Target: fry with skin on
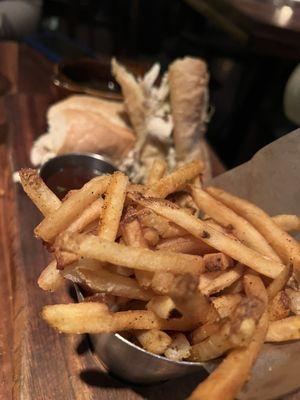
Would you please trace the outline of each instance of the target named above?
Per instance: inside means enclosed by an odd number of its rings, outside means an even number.
[[[150,195],[156,197],[164,198],[171,193],[175,192],[184,188],[186,184],[200,174],[204,170],[204,165],[202,161],[198,160],[199,161],[193,161],[182,166],[177,169],[168,175],[162,178],[150,188],[147,192]]]
[[[44,216],[48,216],[60,207],[61,203],[59,199],[48,187],[43,181],[39,175],[37,170],[28,168],[19,170],[19,175],[23,189],[31,200]]]
[[[171,297],[164,295],[166,296],[155,296],[150,299],[146,306],[147,309],[154,312],[159,318],[165,319],[178,318],[182,317],[182,313],[178,310],[175,303]]]
[[[126,195],[126,189],[128,182],[128,177],[121,172],[117,171],[111,177],[106,190],[105,194],[105,198],[102,209],[102,213],[99,224],[98,232],[98,236],[101,240],[105,240],[109,241],[114,242],[116,238]]]
[[[201,274],[199,282],[199,289],[201,293],[207,296],[217,293],[230,286],[241,277],[244,271],[244,267],[238,264],[237,266],[227,271],[221,272],[209,272]]]
[[[166,171],[167,167],[167,166],[166,162],[163,159],[159,158],[154,159],[154,160],[150,170],[148,174],[147,181],[147,185],[149,186],[154,184],[160,180],[164,175]]]
[[[47,267],[44,268],[38,279],[38,285],[42,290],[53,292],[62,287],[64,283],[64,279],[60,272],[57,268],[57,264],[56,260],[54,260],[49,263]]]
[[[156,248],[162,250],[166,250],[181,253],[200,255],[204,255],[204,258],[207,253],[214,252],[215,250],[202,241],[190,235],[185,236],[166,239],[161,240],[158,244]]]
[[[281,215],[273,216],[272,219],[281,229],[287,232],[299,231],[300,229],[300,217],[296,215],[286,215],[285,214]]]
[[[152,311],[146,310],[133,310],[111,313],[105,304],[90,302],[72,304],[61,304],[45,306],[42,311],[42,318],[51,326],[64,333],[92,333],[117,332],[127,330],[153,329],[181,331],[187,331],[195,327],[192,323],[183,319],[174,319],[169,321],[158,318]]]
[[[156,329],[152,329],[150,330],[141,330],[135,332],[135,336],[138,340],[144,349],[152,353],[160,355],[164,353],[168,347],[172,342],[172,338],[168,334],[163,331]]]
[[[229,229],[229,231],[247,246],[263,255],[267,256],[277,261],[280,261],[279,257],[265,239],[248,221],[237,214],[232,210],[205,191],[200,188],[195,187],[191,187],[192,194],[195,202],[200,209],[224,227]]]
[[[296,240],[283,230],[272,219],[269,215],[257,206],[252,203],[215,187],[208,187],[206,190],[217,199],[222,202],[249,221],[266,239],[279,256],[286,264],[291,263],[298,278],[300,278],[300,247]]]
[[[280,320],[289,317],[291,309],[291,304],[289,296],[288,296],[284,290],[281,291],[277,293],[277,294],[269,305],[268,311],[269,313],[269,320],[271,321]]]
[[[139,194],[135,193],[136,194],[128,194],[129,198],[141,205],[154,211],[158,214],[166,218],[180,226],[184,229],[205,242],[210,246],[227,255],[241,263],[262,274],[269,277],[274,278],[283,270],[284,265],[278,262],[263,256],[255,251],[236,241],[227,235],[222,233],[211,227],[203,221],[193,216],[187,214],[172,203],[151,198],[146,198]]]
[[[266,342],[281,342],[295,340],[300,340],[300,316],[292,316],[287,318],[276,321],[270,322],[268,331],[266,337]]]
[[[56,247],[74,253],[83,257],[90,258],[100,261],[131,268],[144,270],[153,272],[163,270],[167,272],[173,272],[179,274],[184,274],[188,273],[198,275],[203,269],[202,257],[183,254],[178,254],[159,250],[155,251],[147,249],[133,247],[101,240],[93,235],[63,233],[57,238]]]
[[[47,242],[51,243],[57,235],[66,229],[82,212],[86,208],[94,201],[105,191],[110,178],[107,176],[101,176],[92,179],[79,190],[65,201],[61,205],[58,209],[46,217],[34,230],[36,236]]]
[[[255,361],[259,353],[264,341],[268,327],[268,318],[266,313],[264,313],[259,322],[255,333],[249,345],[245,348],[232,350],[226,358],[222,362],[209,376],[209,377],[196,388],[188,399],[191,400],[210,400],[214,399],[231,400],[235,399],[237,395],[248,378],[250,373],[251,368]]]

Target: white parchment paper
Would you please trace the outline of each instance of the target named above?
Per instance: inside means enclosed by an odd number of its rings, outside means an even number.
[[[250,161],[213,179],[211,183],[256,203],[271,215],[282,214],[300,214],[300,128],[265,147],[258,152]],[[277,344],[265,344],[263,350],[252,371],[251,378],[238,398],[244,400],[262,400],[282,398],[283,395],[300,388],[300,341],[291,343]]]

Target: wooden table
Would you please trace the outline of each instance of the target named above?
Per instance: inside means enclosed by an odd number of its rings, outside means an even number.
[[[37,286],[36,282],[38,275],[49,259],[40,242],[33,238],[32,230],[41,217],[18,185],[12,182],[12,172],[29,165],[29,152],[33,139],[45,130],[45,112],[50,102],[56,97],[50,79],[52,65],[40,55],[27,47],[13,43],[0,43],[0,58],[5,61],[0,63],[0,72],[8,78],[11,83],[10,94],[0,100],[0,283],[0,399],[66,400],[117,399],[131,400],[142,399],[173,399],[178,400],[186,398],[199,382],[199,375],[194,375],[150,387],[130,386],[117,380],[106,374],[99,361],[89,349],[86,337],[73,335],[61,335],[47,326],[39,316],[40,311],[44,305],[70,301],[73,294],[67,288],[54,294],[42,292]],[[221,165],[214,160],[215,172],[221,172]],[[300,398],[296,394],[288,400]]]

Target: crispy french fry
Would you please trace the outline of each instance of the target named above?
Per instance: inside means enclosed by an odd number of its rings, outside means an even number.
[[[269,320],[272,321],[280,320],[289,317],[291,309],[291,302],[289,297],[286,292],[283,290],[277,293],[277,294],[269,305],[268,311],[269,313]]]
[[[81,232],[90,224],[98,219],[99,219],[102,209],[103,204],[103,200],[100,198],[96,200],[81,213],[70,225],[66,230],[66,231],[71,232]]]
[[[182,313],[178,310],[175,303],[171,297],[164,295],[166,296],[156,296],[152,297],[150,301],[147,303],[146,307],[147,309],[152,311],[160,318],[165,319],[178,318],[182,317]]]
[[[188,235],[188,232],[174,224],[170,222],[166,219],[148,209],[143,209],[141,212],[137,213],[140,222],[143,228],[151,228],[156,229],[160,236],[165,239]]]
[[[244,269],[243,265],[237,265],[237,266],[227,271],[223,272],[210,272],[201,274],[199,284],[199,288],[202,294],[209,296],[215,293],[217,293],[228,287],[242,276]]]
[[[154,160],[150,170],[149,171],[147,179],[147,185],[149,186],[154,184],[159,181],[163,177],[165,173],[167,168],[167,164],[166,163],[163,159],[159,158],[154,159]]]
[[[138,340],[144,349],[152,353],[160,355],[164,353],[168,347],[172,342],[172,338],[168,334],[163,331],[156,329],[152,329],[150,330],[144,330],[136,331],[135,336]]]
[[[258,207],[250,202],[228,193],[220,189],[210,187],[206,190],[216,198],[224,203],[246,219],[262,234],[285,263],[292,263],[295,273],[300,276],[300,247],[296,240],[294,239],[277,225],[268,214]]]
[[[267,292],[269,300],[269,303],[277,294],[277,293],[283,289],[291,276],[292,272],[292,267],[289,263],[284,269],[270,284],[267,288]]]
[[[198,276],[187,274],[179,275],[177,276],[172,273],[168,272],[156,272],[153,277],[151,284],[153,291],[159,294],[164,295],[169,295],[173,298],[187,298],[193,295],[197,290],[199,280]]]
[[[62,270],[67,266],[80,259],[80,255],[79,257],[77,254],[64,251],[59,250],[61,249],[55,248],[55,256],[57,264],[57,269]]]
[[[204,212],[211,217],[239,239],[242,243],[261,254],[280,262],[279,258],[275,252],[262,235],[245,219],[241,217],[232,210],[205,191],[199,188],[191,187],[193,197],[198,207]]]
[[[35,229],[35,235],[47,242],[52,242],[57,235],[63,231],[80,215],[82,211],[100,196],[106,189],[109,180],[109,176],[100,176],[102,177],[97,177],[91,180],[87,183],[79,190],[65,201],[61,205],[57,210],[46,217]]]
[[[243,277],[244,289],[247,296],[253,296],[261,300],[265,307],[267,306],[268,302],[268,297],[266,289],[260,277],[252,274],[245,274]]]
[[[297,315],[300,315],[300,292],[292,289],[290,288],[284,289],[290,300],[290,308],[293,313]]]
[[[160,239],[159,234],[156,229],[152,228],[145,228],[142,230],[143,234],[143,235],[149,247],[155,247],[159,241]]]
[[[187,236],[164,239],[159,242],[157,246],[157,249],[189,254],[200,255],[204,255],[210,252],[214,252],[215,250],[202,241],[190,235],[185,235]]]
[[[283,230],[287,232],[299,231],[300,229],[300,217],[296,215],[286,215],[282,214],[284,215],[277,215],[272,217],[273,222],[274,222]]]
[[[210,227],[203,221],[193,216],[187,214],[172,203],[151,198],[146,198],[136,193],[128,195],[132,200],[143,206],[151,209],[160,215],[172,221],[203,241],[212,247],[225,254],[256,271],[268,277],[275,278],[284,269],[284,265],[271,259],[265,257],[228,236]]]
[[[87,258],[95,259],[99,261],[106,262],[131,268],[139,269],[153,272],[162,270],[168,272],[172,272],[180,274],[184,274],[189,273],[197,275],[203,270],[203,261],[200,256],[196,256],[167,252],[159,250],[155,251],[147,249],[125,246],[120,244],[103,241],[92,235],[64,233],[58,237],[55,245],[63,250],[69,251]]]
[[[161,179],[149,189],[148,193],[152,196],[157,197],[164,198],[171,193],[175,192],[184,188],[187,183],[193,179],[203,171],[204,167],[203,161],[193,161],[184,165]]]
[[[114,242],[116,238],[126,195],[126,189],[128,182],[128,177],[121,172],[117,171],[111,177],[106,190],[105,194],[105,198],[102,209],[102,213],[99,224],[98,232],[98,236],[101,240],[105,240],[109,241]]]
[[[219,271],[223,271],[230,267],[233,267],[233,260],[228,256],[222,253],[212,253],[210,254],[205,254],[203,257],[204,266],[204,270],[207,272]]]
[[[40,177],[37,170],[27,168],[19,170],[19,174],[22,186],[27,195],[41,212],[44,216],[48,216],[60,207],[61,202],[58,198],[47,186]]]
[[[205,324],[202,325],[194,330],[191,334],[191,341],[192,345],[198,344],[199,343],[203,341],[207,338],[219,331],[221,325],[220,321],[216,321],[218,322],[209,322]]]
[[[133,310],[110,313],[106,305],[94,302],[85,302],[74,304],[61,304],[45,306],[42,311],[42,317],[51,326],[57,329],[61,332],[68,333],[92,333],[115,332],[134,329],[155,329],[181,331],[187,331],[195,327],[192,323],[183,319],[164,320],[157,317],[152,311],[146,310]]]
[[[230,316],[240,302],[242,298],[241,294],[225,294],[227,295],[222,295],[214,298],[212,301],[213,304],[218,313],[221,318],[226,318]]]
[[[192,294],[187,298],[177,298],[175,301],[177,307],[183,315],[184,317],[189,318],[196,323],[201,323],[203,324],[209,322],[213,322],[218,320],[219,316],[217,312],[214,307],[208,300],[200,291],[196,291],[196,292]]]
[[[280,342],[300,339],[300,316],[292,316],[287,318],[276,321],[270,322],[268,330],[266,337],[266,342]]]
[[[210,375],[210,376],[195,389],[189,398],[189,400],[210,400],[214,399],[233,400],[236,396],[248,378],[251,368],[255,361],[264,342],[264,341],[268,327],[268,320],[267,313],[264,313],[260,320],[255,333],[249,345],[245,348],[238,349],[231,351],[227,357],[222,362]]]
[[[166,350],[165,352],[165,356],[170,359],[172,360],[179,361],[188,358],[190,354],[190,349],[191,347],[189,342],[185,335],[181,333],[177,333],[172,335],[172,342]]]
[[[38,284],[40,288],[46,291],[54,292],[58,289],[63,286],[64,282],[63,276],[62,276],[60,271],[57,268],[57,264],[56,260],[54,260],[49,263],[47,267],[43,270],[38,279]]]

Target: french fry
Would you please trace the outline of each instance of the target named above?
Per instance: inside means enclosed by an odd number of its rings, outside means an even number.
[[[154,160],[150,170],[149,171],[147,179],[147,186],[150,186],[154,184],[162,178],[166,172],[167,166],[166,162],[163,159],[159,158],[154,159]]]
[[[164,353],[168,347],[172,342],[172,338],[168,334],[163,331],[156,329],[152,329],[150,330],[141,330],[135,332],[135,336],[138,340],[144,349],[152,353],[160,355]]]
[[[268,297],[266,289],[260,277],[252,274],[245,274],[243,277],[244,289],[247,296],[253,296],[261,300],[264,305],[264,307],[266,307],[268,303]]]
[[[126,189],[128,182],[128,177],[121,172],[117,171],[111,177],[106,190],[105,194],[105,198],[102,209],[102,214],[100,219],[98,231],[98,235],[99,239],[114,242],[116,238],[126,195]]]
[[[80,255],[79,257],[77,254],[64,251],[59,250],[61,249],[55,248],[55,256],[57,264],[57,269],[62,270],[67,266],[80,259]]]
[[[79,190],[65,201],[61,205],[58,209],[46,217],[34,230],[36,236],[50,243],[54,240],[56,236],[67,228],[82,212],[86,208],[94,201],[105,191],[110,178],[107,176],[100,176],[91,180],[87,183]]]
[[[202,257],[183,254],[178,254],[159,250],[153,251],[148,249],[131,247],[112,242],[103,241],[93,235],[62,233],[58,238],[56,242],[57,247],[84,257],[95,259],[99,261],[106,262],[131,268],[144,270],[153,272],[162,270],[168,272],[173,272],[179,274],[184,274],[188,273],[198,275],[203,269],[203,262]]]
[[[194,330],[191,334],[191,341],[192,345],[198,344],[199,343],[203,341],[207,338],[219,331],[221,326],[220,321],[216,321],[218,322],[209,322],[205,324],[202,325]]]
[[[266,337],[266,342],[282,342],[287,341],[296,340],[300,339],[300,316],[292,316],[287,318],[276,321],[270,322],[268,330]]]
[[[138,218],[143,228],[152,228],[156,230],[162,238],[166,239],[171,238],[176,238],[176,237],[188,235],[188,232],[187,232],[173,223],[171,223],[166,219],[148,209],[144,209],[137,213]]]
[[[132,299],[136,299],[145,301],[150,300],[153,295],[154,294],[150,291],[143,290],[134,279],[111,272],[105,269],[99,268],[96,270],[91,270],[87,268],[80,267],[80,263],[75,269],[77,275],[80,279],[82,284],[88,287],[94,292],[105,292],[114,295]]]
[[[42,311],[42,318],[51,326],[64,333],[92,333],[117,332],[127,330],[154,329],[180,331],[187,331],[195,327],[191,322],[183,319],[173,319],[168,321],[158,318],[152,311],[146,310],[133,310],[111,313],[105,304],[93,302],[84,302],[75,304],[61,304],[45,306]]]
[[[158,294],[163,295],[168,295],[173,298],[177,298],[179,299],[183,298],[187,298],[193,295],[197,290],[199,280],[198,276],[192,275],[191,274],[175,275],[169,272],[156,272],[153,277],[151,284],[151,288]]]
[[[161,240],[157,245],[157,249],[171,251],[181,253],[191,254],[198,255],[204,255],[210,252],[214,252],[215,250],[202,241],[190,235],[185,236],[166,239]]]
[[[221,190],[213,187],[210,187],[206,190],[213,196],[224,203],[246,219],[263,235],[282,260],[287,264],[292,263],[296,275],[300,277],[300,247],[296,240],[283,230],[274,222],[270,216],[257,206],[245,200]]]
[[[188,399],[191,400],[210,400],[214,399],[231,400],[235,399],[237,395],[248,378],[251,368],[255,361],[264,342],[264,341],[268,327],[268,320],[267,313],[264,313],[259,322],[255,333],[250,343],[246,348],[236,349],[230,352],[229,354],[215,370],[211,373],[209,377],[196,388]]]
[[[262,235],[245,219],[239,216],[239,215],[205,191],[196,187],[191,187],[192,194],[195,202],[200,209],[219,223],[225,228],[226,228],[242,242],[247,246],[261,254],[280,262],[279,258],[275,252]]]
[[[272,321],[280,320],[289,317],[291,309],[291,302],[289,297],[283,289],[282,291],[278,292],[270,304],[268,309],[269,315],[269,320]]]
[[[177,361],[188,358],[190,354],[190,349],[191,347],[189,342],[185,335],[181,333],[177,333],[172,335],[172,341],[168,348],[166,349],[165,354],[166,357],[172,360]]]
[[[231,238],[227,235],[217,231],[209,226],[203,221],[193,216],[187,214],[172,203],[150,198],[146,198],[136,193],[128,195],[132,200],[143,206],[151,209],[160,215],[170,220],[214,248],[256,271],[268,277],[275,278],[284,269],[284,265],[271,259],[265,257],[253,250],[247,247],[241,243]]]
[[[149,247],[155,247],[159,241],[160,239],[159,235],[156,229],[152,228],[148,227],[150,228],[145,228],[142,230],[143,234],[144,237]]]
[[[277,215],[272,217],[273,222],[274,222],[283,230],[287,232],[291,232],[298,231],[300,230],[300,217],[296,215],[286,215],[282,214],[284,215]]]
[[[71,232],[77,232],[81,233],[88,225],[100,218],[103,204],[103,200],[100,198],[96,200],[82,212],[83,213],[78,216],[78,218],[74,220],[66,230],[66,231]]]
[[[212,302],[219,315],[222,319],[230,316],[240,302],[242,298],[241,294],[225,294],[227,295],[223,295],[213,298]]]
[[[64,279],[60,272],[57,268],[57,264],[56,260],[54,260],[49,263],[47,267],[43,270],[38,279],[38,285],[42,290],[53,292],[62,287],[64,283]]]
[[[135,212],[129,207],[125,215],[124,219],[122,223],[122,235],[123,239],[128,246],[145,248],[149,248],[143,234],[140,224],[137,218],[131,213]],[[135,270],[135,275],[137,280],[141,286],[145,288],[149,288],[153,277],[153,273],[151,271]]]
[[[157,197],[164,198],[171,193],[175,192],[184,188],[186,184],[197,176],[203,171],[204,167],[203,161],[193,161],[184,165],[161,179],[149,189],[147,193],[152,196]]]
[[[208,300],[200,291],[196,291],[196,292],[192,294],[187,298],[177,298],[175,301],[177,307],[184,317],[189,318],[197,324],[201,323],[203,324],[209,322],[213,322],[218,320],[219,316],[217,312],[214,307]]]
[[[242,276],[244,269],[243,265],[237,265],[237,266],[227,271],[223,272],[210,272],[201,274],[199,282],[199,289],[201,293],[207,296],[217,293],[230,286]]]
[[[40,177],[37,170],[27,168],[19,170],[19,174],[22,186],[24,190],[28,196],[44,216],[48,216],[60,207],[61,202],[58,198],[47,186]]]
[[[290,308],[293,313],[297,315],[300,315],[300,292],[292,289],[290,288],[284,289],[290,300]]]
[[[292,267],[289,263],[285,268],[269,285],[266,290],[268,295],[269,301],[270,302],[277,294],[280,291],[284,288],[292,274]]]
[[[230,267],[233,267],[233,263],[234,264],[232,259],[226,255],[222,253],[212,253],[210,254],[205,254],[203,257],[204,266],[204,270],[207,272],[219,271],[223,271]]]
[[[156,296],[152,297],[150,301],[147,303],[146,308],[151,311],[152,311],[160,318],[165,319],[178,318],[182,317],[182,313],[178,310],[175,303],[171,297],[164,295],[166,296]]]

